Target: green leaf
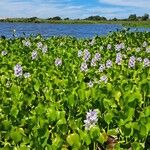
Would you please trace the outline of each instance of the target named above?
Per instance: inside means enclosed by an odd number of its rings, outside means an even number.
[[[150,106],[146,106],[148,107],[145,107],[143,112],[145,116],[146,117],[150,117]]]
[[[130,145],[132,145],[132,149],[135,150],[141,150],[142,148],[140,144],[141,143],[135,142]]]
[[[11,125],[10,121],[6,120],[5,119],[2,123],[3,126],[5,130],[6,130],[10,129]]]
[[[37,79],[34,85],[34,88],[36,92],[38,92],[40,87],[40,81],[38,80]]]
[[[78,91],[78,95],[81,101],[85,100],[85,90],[83,89],[79,89]]]
[[[19,112],[18,107],[17,109],[16,105],[13,105],[10,111],[11,115],[15,117],[16,118]]]
[[[67,123],[65,118],[61,118],[57,123],[57,125],[67,124],[65,123]]]
[[[117,134],[117,130],[115,129],[111,129],[107,131],[107,134],[111,136],[113,135],[114,136],[118,135]]]
[[[99,127],[94,126],[90,128],[90,137],[93,139],[98,139],[100,135],[100,131]]]
[[[101,132],[100,135],[98,139],[98,140],[102,145],[105,141],[106,143],[106,141],[104,136]]]
[[[17,131],[19,130],[13,130],[12,132],[11,130],[11,134],[10,132],[12,140],[17,144],[17,143],[21,141],[22,137],[21,133],[19,132]]]
[[[119,102],[121,95],[122,95],[120,91],[116,91],[114,94],[115,100]]]
[[[22,144],[20,146],[20,150],[29,150],[29,149],[26,145]]]
[[[139,91],[135,91],[137,92],[132,93],[128,99],[128,103],[135,101],[133,100],[137,100],[141,101],[142,100],[142,96],[140,92]]]
[[[85,142],[87,144],[85,145],[90,145],[91,143],[91,139],[89,134],[85,131],[83,132],[81,129],[80,132],[80,136],[81,140]]]
[[[86,89],[85,94],[86,100],[87,98],[88,100],[91,95],[91,90],[87,90]]]
[[[11,88],[11,95],[14,101],[19,99],[20,97],[20,87],[14,84],[13,84]]]
[[[109,92],[112,91],[113,88],[111,83],[107,83],[106,88],[107,86],[107,89]]]
[[[57,112],[55,109],[55,108],[52,107],[48,109],[46,114],[48,119],[52,121],[55,121],[57,118],[58,113]]]
[[[78,134],[76,133],[74,133],[67,136],[67,141],[70,146],[78,146],[79,148],[80,144],[80,139]]]
[[[107,124],[111,124],[109,123],[111,122],[114,115],[112,112],[108,112],[104,117],[104,121],[105,120]]]
[[[53,139],[52,140],[52,146],[54,149],[54,146],[57,150],[60,146],[62,142],[63,144],[63,142],[59,135],[55,135],[57,136]]]
[[[71,93],[68,97],[68,103],[72,108],[75,104],[74,93]]]
[[[148,131],[145,125],[140,125],[140,135],[143,135],[141,136],[146,137],[148,135]]]
[[[81,81],[83,80],[84,76],[84,74],[80,72],[78,72],[78,81],[82,82]]]

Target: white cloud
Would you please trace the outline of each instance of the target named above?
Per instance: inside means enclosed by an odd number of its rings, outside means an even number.
[[[125,17],[126,17],[126,12],[125,14],[126,10],[122,10],[121,8],[115,8],[113,7],[109,8],[105,7],[92,7],[94,8],[90,8],[85,11],[87,12],[84,16],[83,14],[83,18],[94,15],[98,15],[103,16],[109,18],[120,17],[118,18]]]
[[[44,18],[59,16],[65,18],[65,17],[74,18],[85,18],[89,16],[96,15],[105,16],[103,17],[112,18],[116,17],[119,18],[124,18],[128,17],[128,15],[132,13],[136,13],[138,15],[142,15],[147,12],[149,12],[150,3],[148,1],[150,0],[132,0],[128,1],[120,0],[96,0],[100,2],[99,5],[95,6],[89,6],[89,4],[79,5],[81,4],[76,4],[76,5],[72,3],[72,0],[21,0],[0,0],[0,9],[1,7],[0,13],[0,17],[32,17],[34,16]],[[126,6],[127,7],[122,7],[122,6]],[[133,7],[128,7],[128,6],[132,6]]]
[[[0,6],[1,10],[0,13],[0,17],[30,17],[34,16],[47,18],[48,17],[60,16],[63,17],[73,17],[79,16],[83,13],[82,11],[84,8],[84,6],[77,5],[75,6],[70,3],[69,4],[70,0],[64,0],[60,2],[59,2],[55,0],[51,0],[43,2],[42,0],[36,0],[38,1],[33,0],[29,1],[22,1],[22,2],[18,0],[1,0],[0,2]]]
[[[132,7],[145,8],[150,8],[150,0],[99,0],[100,3],[102,3],[102,2],[106,4],[109,4],[119,6],[128,6]]]

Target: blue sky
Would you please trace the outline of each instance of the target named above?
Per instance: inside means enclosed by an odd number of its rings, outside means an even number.
[[[7,17],[32,17],[34,16],[44,18],[52,17],[56,16],[60,16],[63,18],[67,17],[72,18],[84,18],[93,15],[97,15],[104,16],[108,18],[113,18],[115,17],[120,18],[124,18],[128,17],[129,14],[133,14],[135,13],[140,16],[141,16],[145,13],[146,13],[150,14],[150,0],[0,0],[0,18]]]

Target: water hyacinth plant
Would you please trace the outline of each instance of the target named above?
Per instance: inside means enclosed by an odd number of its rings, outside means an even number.
[[[107,47],[108,51],[109,50],[112,48],[111,44],[108,44]]]
[[[115,63],[119,65],[121,65],[122,59],[122,54],[120,52],[116,54],[116,59]]]
[[[96,60],[93,58],[91,61],[91,66],[96,66]]]
[[[149,67],[150,65],[150,60],[148,58],[144,58],[143,62],[144,64],[143,63],[144,67]]]
[[[125,48],[125,47],[124,43],[122,43],[115,45],[115,47],[116,51],[120,51],[120,50]]]
[[[131,56],[129,59],[129,63],[128,64],[129,68],[134,68],[135,66],[136,60],[135,56]]]
[[[85,49],[84,52],[83,60],[86,62],[90,59],[91,55],[88,49]]]
[[[150,47],[147,47],[146,50],[147,53],[150,53]]]
[[[150,120],[150,60],[149,52],[150,38],[150,32],[134,32],[122,31],[112,33],[108,36],[102,37],[97,36],[91,39],[79,39],[72,37],[54,37],[44,38],[39,35],[35,37],[18,38],[8,39],[0,38],[0,106],[0,149],[9,150],[73,150],[98,150],[102,149],[127,150],[148,150],[150,147],[150,128],[149,124]]]
[[[100,53],[96,53],[94,56],[95,61],[99,61],[101,58],[101,54]]]
[[[43,45],[42,42],[38,42],[37,44],[37,48],[40,49],[42,49]]]
[[[106,63],[106,68],[111,68],[112,66],[112,61],[111,60],[107,60]]]
[[[88,85],[90,88],[93,87],[93,82],[91,80],[88,84]]]
[[[78,57],[82,57],[82,51],[80,50],[78,50]]]
[[[29,78],[31,76],[30,73],[26,72],[25,74],[24,72],[24,77],[27,78]]]
[[[100,64],[99,71],[99,72],[103,72],[104,71],[106,67],[105,68],[105,64]]]
[[[23,40],[22,42],[24,46],[29,47],[31,46],[31,42],[28,40]]]
[[[32,60],[36,59],[38,55],[38,53],[35,49],[31,54]]]
[[[4,51],[1,52],[2,57],[3,56],[7,55],[8,52],[4,50]]]
[[[17,77],[19,77],[23,75],[23,70],[20,64],[17,64],[14,68],[14,75]]]
[[[98,120],[98,118],[96,110],[89,110],[89,112],[87,112],[86,116],[86,120],[84,120],[85,125],[84,125],[86,130],[88,130],[92,127],[95,126]]]
[[[143,43],[143,47],[146,47],[147,46],[147,42],[145,40]]]
[[[56,66],[61,66],[62,64],[62,60],[60,58],[56,58],[55,63]]]
[[[100,77],[100,82],[102,82],[107,83],[108,79],[106,75],[104,75]]]
[[[45,54],[48,50],[47,44],[46,46],[45,44],[42,48],[42,53]]]
[[[142,58],[140,57],[139,56],[136,60],[139,62],[142,62]]]
[[[86,72],[88,69],[88,68],[87,64],[83,62],[81,65],[81,68],[80,66],[81,71],[82,71]]]

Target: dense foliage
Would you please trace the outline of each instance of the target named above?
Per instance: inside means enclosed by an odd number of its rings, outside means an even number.
[[[81,18],[73,19],[66,17],[68,18],[61,18],[60,16],[50,17],[46,19],[42,18],[35,17],[27,18],[2,18],[1,17],[0,22],[9,22],[16,23],[14,22],[29,23],[42,23],[59,24],[120,24],[124,26],[137,27],[150,27],[150,23],[149,14],[146,13],[142,16],[137,16],[136,14],[132,14],[127,18],[119,19],[115,17],[116,18],[109,19],[105,17],[97,15],[95,16],[90,16],[86,18],[80,19]]]
[[[3,150],[60,150],[81,150],[111,149],[122,150],[128,149],[139,150],[150,148],[150,59],[150,33],[141,33],[137,32],[133,33],[122,31],[116,33],[112,33],[106,37],[95,37],[92,39],[78,39],[71,37],[53,37],[45,39],[40,36],[35,37],[7,39],[3,38],[0,39],[0,130],[0,148]]]

